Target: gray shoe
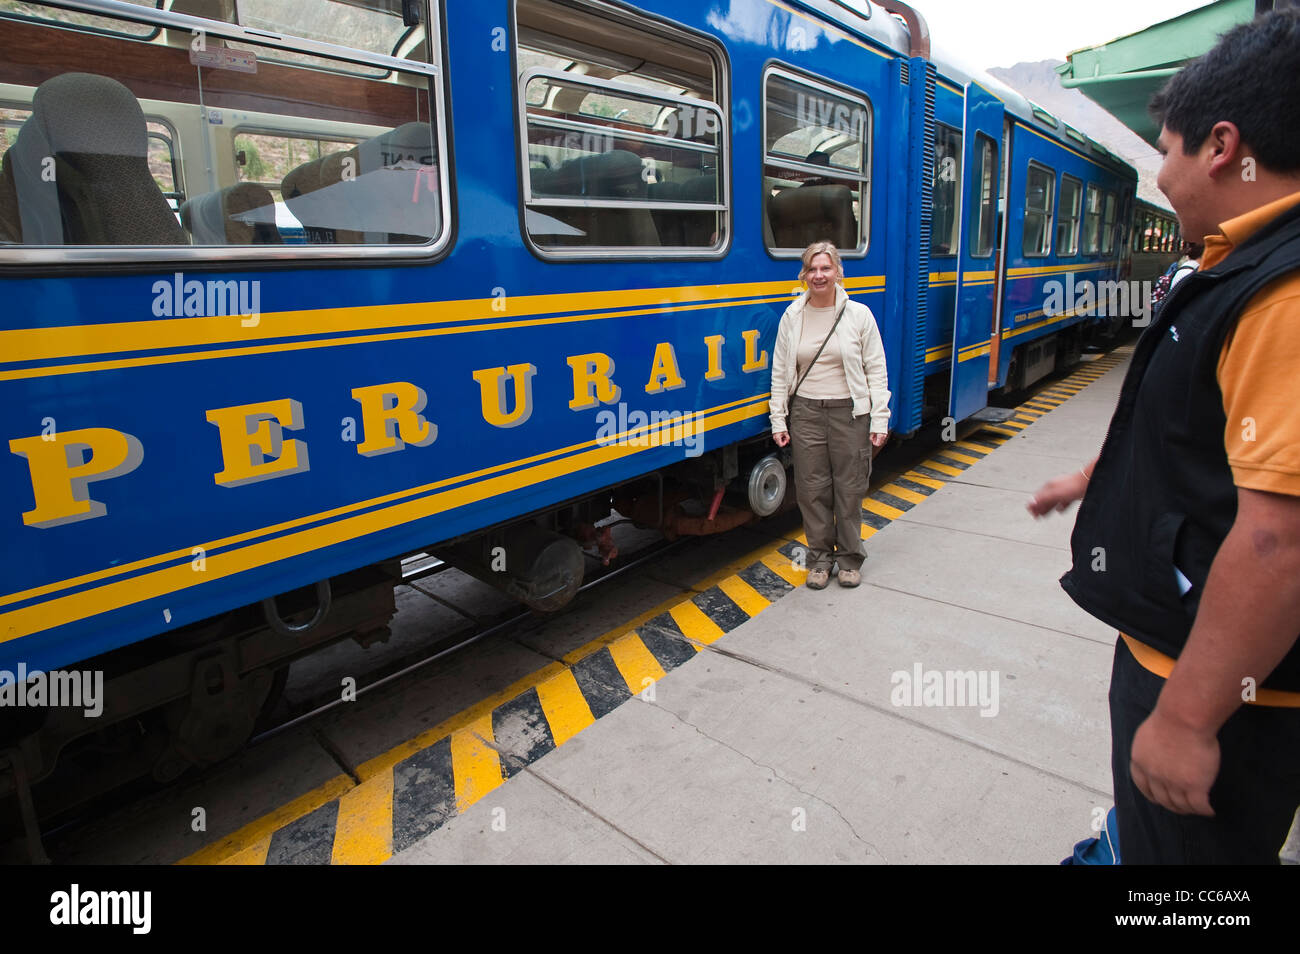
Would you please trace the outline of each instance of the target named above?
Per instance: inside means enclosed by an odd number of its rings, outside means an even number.
[[[849,588],[858,586],[861,581],[861,576],[860,571],[846,568],[841,568],[838,575],[839,584],[843,587]]]
[[[829,580],[829,569],[824,567],[815,567],[809,571],[806,584],[809,588],[817,590],[823,589],[827,587]]]

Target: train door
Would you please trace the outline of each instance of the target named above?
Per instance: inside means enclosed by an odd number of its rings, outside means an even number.
[[[961,216],[948,415],[960,421],[987,405],[991,345],[996,305],[998,246],[1002,230],[998,221],[999,196],[1001,186],[1000,144],[1003,122],[1003,105],[997,98],[972,82],[966,85],[963,145]]]

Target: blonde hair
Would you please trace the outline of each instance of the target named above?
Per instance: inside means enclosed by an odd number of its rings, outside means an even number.
[[[843,280],[844,276],[842,262],[837,247],[831,241],[819,241],[813,243],[806,248],[802,254],[802,268],[798,277],[800,282],[804,282],[812,267],[812,261],[818,254],[825,254],[829,256],[836,271],[835,279],[837,283]]]

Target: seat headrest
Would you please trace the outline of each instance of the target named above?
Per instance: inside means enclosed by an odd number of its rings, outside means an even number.
[[[147,126],[138,102],[126,86],[108,77],[81,73],[66,73],[46,81],[34,93],[31,112],[10,152],[25,244],[185,244],[185,235],[149,171]],[[51,157],[57,165],[53,182],[46,170]]]

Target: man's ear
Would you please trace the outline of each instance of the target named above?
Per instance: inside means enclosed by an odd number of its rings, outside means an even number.
[[[1213,178],[1227,171],[1234,175],[1238,172],[1245,149],[1240,133],[1236,125],[1229,121],[1220,121],[1213,126],[1208,135],[1204,147],[1208,152],[1208,174]]]

